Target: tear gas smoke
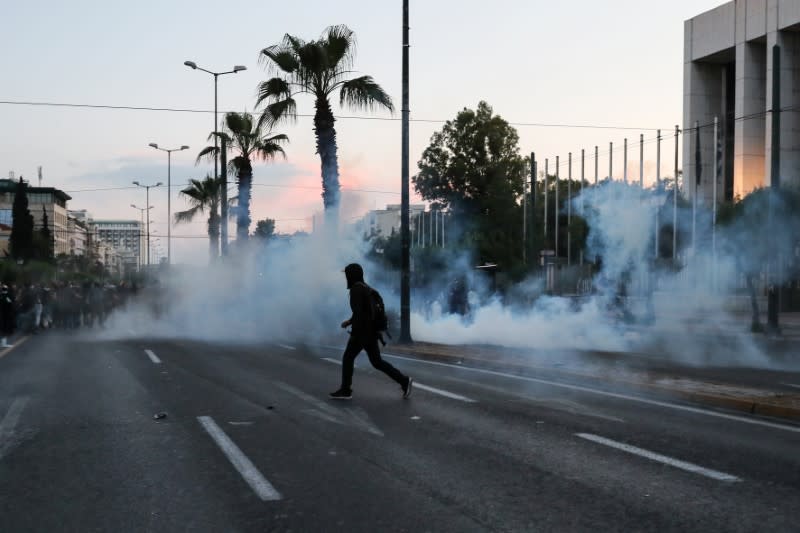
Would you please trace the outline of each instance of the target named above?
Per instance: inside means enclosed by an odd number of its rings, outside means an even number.
[[[601,258],[600,269],[593,277],[589,293],[555,296],[548,294],[539,273],[501,294],[493,294],[467,254],[453,252],[446,275],[412,294],[412,335],[415,340],[456,344],[493,344],[517,348],[631,351],[651,351],[693,364],[770,364],[747,328],[749,297],[744,290],[743,271],[764,272],[763,254],[741,252],[746,249],[763,250],[763,231],[755,231],[747,217],[716,231],[716,253],[710,239],[710,216],[701,208],[696,243],[690,243],[692,211],[683,207],[678,215],[681,240],[680,269],[667,268],[664,260],[653,260],[657,208],[666,204],[671,214],[671,195],[613,182],[585,190],[585,216],[590,228],[586,258]],[[266,246],[253,242],[248,250],[237,250],[232,258],[202,269],[175,269],[159,294],[162,309],[156,316],[144,301],[114,316],[104,336],[112,338],[134,334],[231,342],[290,341],[314,343],[343,335],[338,324],[350,314],[342,267],[353,261],[365,265],[366,280],[381,291],[390,310],[399,310],[399,273],[384,272],[366,259],[368,246],[359,234],[333,238],[322,232],[288,242],[277,238]],[[788,209],[776,209],[774,237],[783,247],[794,242],[798,220]],[[467,315],[451,314],[447,299],[454,279],[466,280],[469,308]],[[581,197],[573,198],[573,213],[580,214]],[[671,223],[671,217],[664,216],[661,223]]]

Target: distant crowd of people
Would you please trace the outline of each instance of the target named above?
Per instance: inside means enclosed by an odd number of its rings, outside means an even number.
[[[38,285],[27,283],[20,287],[4,283],[0,287],[0,349],[9,347],[8,338],[16,332],[31,334],[49,328],[74,329],[82,327],[99,327],[103,325],[114,309],[124,304],[136,291],[136,286],[122,282],[117,285],[88,282],[81,284],[61,282],[54,282],[50,284]]]

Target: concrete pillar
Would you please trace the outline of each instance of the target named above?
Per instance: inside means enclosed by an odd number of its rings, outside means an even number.
[[[767,34],[767,85],[765,110],[772,110],[772,81],[773,77],[772,54],[772,47],[777,44],[780,48],[780,59],[781,109],[796,106],[800,101],[800,37],[797,33],[777,30],[777,10],[767,9],[767,23],[770,30]],[[781,113],[780,136],[780,168],[781,186],[800,187],[800,115],[797,111],[785,111]],[[773,113],[766,114],[765,148],[765,178],[764,185],[770,185],[772,181],[770,161],[771,161],[772,131],[771,131]]]
[[[714,155],[713,136],[713,122],[715,117],[722,117],[724,113],[723,87],[724,83],[724,64],[691,60],[691,47],[688,47],[684,65],[684,112],[683,125],[684,129],[683,142],[683,174],[686,185],[684,192],[691,197],[697,175],[695,150],[696,146],[696,135],[692,129],[696,121],[702,126],[700,133],[701,162],[702,166],[701,182],[697,189],[700,203],[710,203],[713,189],[713,159]]]
[[[766,43],[741,41],[737,39],[736,50],[735,117],[738,119],[735,124],[734,158],[734,196],[744,197],[754,189],[765,185],[765,158],[766,118],[762,113],[766,108],[767,82],[766,78],[767,54]],[[741,22],[737,16],[737,25]]]

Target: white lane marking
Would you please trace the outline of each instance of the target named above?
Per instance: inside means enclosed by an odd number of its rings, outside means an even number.
[[[161,360],[157,357],[153,351],[149,349],[144,349],[145,352],[153,363],[156,364],[161,364]]]
[[[438,395],[468,403],[477,403],[476,400],[471,399],[461,395],[444,390],[425,385],[414,380],[413,384],[413,388],[421,389]],[[323,358],[324,361],[330,362],[335,364],[342,365],[341,361],[330,358]]]
[[[293,351],[297,349],[296,348],[292,346],[284,344],[278,344],[276,345],[282,348]]]
[[[21,338],[16,342],[16,343],[0,352],[0,358],[4,357],[6,355],[21,345],[25,342],[31,337],[29,336],[25,336]]]
[[[476,403],[476,401],[467,397],[444,390],[425,385],[415,380],[413,383],[413,388],[421,389],[445,397],[461,401],[467,403]]]
[[[0,423],[0,459],[15,445],[15,428],[19,420],[21,414],[28,401],[28,397],[21,397],[14,400]]]
[[[691,463],[676,459],[634,446],[622,443],[596,435],[584,433],[576,433],[575,435],[581,438],[600,444],[671,466],[680,469],[705,476],[720,481],[731,482],[742,481],[738,477],[722,472],[710,469]]]
[[[370,420],[367,414],[364,410],[359,408],[351,409],[337,409],[332,407],[326,403],[292,386],[285,383],[277,381],[273,383],[279,388],[313,405],[316,409],[308,409],[307,411],[333,423],[344,424],[350,423],[372,434],[383,437],[384,433]]]
[[[575,385],[542,379],[516,375],[491,370],[475,368],[467,366],[450,364],[384,353],[383,356],[432,365],[441,366],[503,377],[585,392],[609,397],[693,413],[721,418],[754,425],[791,432],[800,433],[800,426],[783,425],[753,418],[749,418],[688,406],[617,393],[610,392],[583,386]]]
[[[784,383],[782,383],[783,385],[791,387],[800,389],[800,384]]]
[[[28,401],[28,397],[19,397],[14,400],[0,423],[0,440],[12,434],[17,423],[20,417],[21,413]]]
[[[260,472],[238,447],[214,421],[210,416],[200,416],[196,418],[223,452],[234,467],[262,501],[276,501],[282,498],[280,494]]]

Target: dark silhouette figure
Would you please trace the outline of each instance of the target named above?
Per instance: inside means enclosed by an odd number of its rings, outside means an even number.
[[[8,343],[8,337],[14,334],[16,327],[16,319],[15,296],[13,290],[5,284],[0,285],[0,335],[3,337],[0,340],[0,348],[7,348],[11,346]]]
[[[341,324],[342,328],[352,327],[350,337],[343,356],[342,367],[342,378],[341,387],[329,396],[334,399],[350,399],[352,395],[352,379],[355,359],[362,350],[366,351],[372,366],[386,374],[401,386],[404,398],[409,398],[414,380],[406,376],[389,363],[382,359],[378,343],[378,334],[373,321],[374,313],[370,287],[364,282],[362,266],[354,263],[348,265],[344,270],[350,295],[350,305],[352,312],[352,316]]]

